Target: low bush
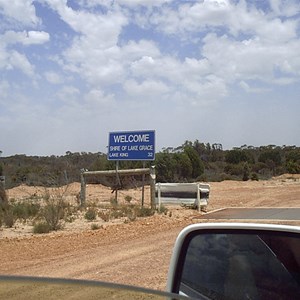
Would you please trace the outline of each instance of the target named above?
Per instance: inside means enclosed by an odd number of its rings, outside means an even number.
[[[49,226],[51,231],[52,230],[56,230],[54,231],[61,229],[63,226],[64,210],[64,206],[65,206],[61,198],[51,198],[51,197],[46,199],[46,204],[43,208],[41,213],[46,222]]]
[[[118,219],[126,216],[128,211],[128,208],[121,207],[118,209],[112,209],[111,214],[110,212],[110,217],[113,219]]]
[[[41,223],[36,223],[33,228],[33,233],[37,234],[48,233],[51,231],[50,225],[45,222],[39,222]]]
[[[137,207],[135,210],[137,218],[138,217],[145,217],[152,216],[154,214],[154,210],[150,209],[152,208],[142,207]]]
[[[256,181],[260,180],[259,179],[258,174],[256,173],[252,173],[251,176],[251,180]]]
[[[131,211],[127,213],[127,220],[131,222],[135,221],[137,217],[135,212],[136,211],[132,210]]]
[[[77,218],[73,215],[67,214],[69,215],[65,216],[64,221],[68,223],[73,223],[76,219]]]
[[[40,205],[39,203],[35,203],[29,200],[30,201],[25,200],[25,201],[13,203],[12,206],[13,215],[18,219],[26,221],[27,219],[36,217],[38,214],[40,210]]]
[[[97,225],[99,224],[94,223],[92,224],[91,225],[91,230],[97,230],[101,228],[101,226]]]
[[[7,209],[3,212],[3,222],[6,227],[11,228],[12,228],[15,222],[15,219],[11,208]]]
[[[111,206],[112,205],[113,206],[117,206],[118,204],[117,199],[113,197],[110,199]]]
[[[130,203],[132,199],[133,198],[129,195],[126,195],[125,197],[125,201],[128,203]]]
[[[166,215],[168,211],[168,209],[163,205],[161,205],[158,211],[160,214],[165,214]]]
[[[108,211],[102,211],[102,210],[98,212],[98,216],[105,222],[108,222],[110,219],[110,212]]]
[[[95,208],[89,208],[86,212],[84,216],[85,219],[89,221],[91,221],[95,220],[97,216],[97,212]]]
[[[0,184],[0,205],[4,205],[8,203],[8,199],[4,188],[1,182]]]

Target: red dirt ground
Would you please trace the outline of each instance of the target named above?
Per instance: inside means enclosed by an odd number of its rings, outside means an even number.
[[[88,279],[114,282],[164,290],[166,285],[167,272],[174,242],[181,229],[194,222],[193,218],[201,214],[194,210],[177,207],[170,207],[167,214],[159,214],[146,218],[141,218],[133,222],[127,223],[122,222],[106,223],[97,230],[90,230],[91,224],[82,219],[66,225],[65,230],[39,235],[32,235],[30,227],[20,223],[14,228],[10,229],[2,227],[0,233],[0,255],[1,259],[0,274],[41,276]],[[246,182],[226,181],[218,183],[211,183],[211,191],[208,212],[225,207],[300,207],[300,176],[285,175],[268,181],[250,181]],[[107,201],[111,195],[109,188],[98,185],[89,185],[87,191],[88,201],[95,202],[101,199]],[[19,199],[44,192],[43,188],[21,186],[8,191],[9,198]],[[63,194],[70,201],[75,201],[80,188],[80,184],[72,184]],[[133,202],[139,199],[140,191],[131,191]],[[300,225],[299,222],[280,221],[284,224]],[[145,196],[149,198],[149,192],[147,188]]]

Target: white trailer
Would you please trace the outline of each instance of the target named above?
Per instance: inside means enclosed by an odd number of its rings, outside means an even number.
[[[209,199],[210,185],[206,183],[200,183],[196,182],[194,183],[157,183],[156,186],[155,200],[157,205],[158,205],[159,209],[162,204],[173,204],[191,206],[198,208],[199,212],[201,210],[205,211],[208,204]]]

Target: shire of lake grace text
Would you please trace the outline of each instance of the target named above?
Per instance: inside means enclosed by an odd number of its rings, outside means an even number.
[[[110,146],[110,151],[153,151],[153,145],[131,145],[127,146],[127,145],[122,146],[118,145],[119,146]]]

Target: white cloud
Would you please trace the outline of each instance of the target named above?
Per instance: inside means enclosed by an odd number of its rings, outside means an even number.
[[[99,108],[103,111],[103,110],[107,110],[107,108],[110,108],[111,110],[115,109],[115,105],[116,105],[114,97],[114,95],[110,94],[109,95],[105,95],[103,91],[99,89],[92,89],[94,90],[90,90],[84,97],[85,101],[85,104],[88,104],[92,109]]]
[[[142,6],[149,7],[158,7],[166,3],[170,3],[174,0],[117,0],[117,4],[120,5],[126,6],[134,9],[134,8]],[[116,4],[116,3],[115,2],[114,0],[80,0],[80,5],[86,7],[95,7],[100,5],[106,7],[110,7]]]
[[[6,64],[7,69],[11,69],[14,68],[19,69],[24,73],[29,76],[34,76],[34,68],[28,60],[26,56],[14,50],[9,53],[9,59],[7,65]]]
[[[206,32],[209,27],[215,27],[226,26],[233,36],[209,34],[203,39],[202,59],[186,58],[183,62],[175,57],[162,54],[157,44],[150,40],[130,41],[123,41],[120,45],[118,38],[124,26],[128,24],[129,20],[125,13],[117,6],[109,5],[106,13],[102,15],[81,10],[74,10],[65,3],[56,1],[49,1],[49,5],[59,13],[62,19],[79,33],[73,40],[72,46],[64,51],[65,70],[77,73],[93,87],[102,86],[109,86],[113,84],[124,84],[124,90],[129,93],[128,85],[136,82],[135,91],[146,87],[139,83],[142,77],[144,82],[162,82],[170,84],[169,89],[176,93],[179,87],[191,94],[191,99],[196,99],[200,103],[208,103],[227,95],[227,84],[245,79],[257,79],[269,81],[277,79],[274,74],[276,70],[285,71],[295,65],[296,56],[291,60],[286,51],[289,47],[283,48],[281,44],[295,38],[296,30],[296,22],[287,20],[283,22],[278,19],[269,17],[261,11],[253,7],[249,8],[244,1],[234,4],[228,1],[211,1],[180,3],[177,11],[170,6],[163,9],[161,14],[156,16],[155,23],[169,33],[165,26],[168,21],[173,33],[196,32]],[[236,37],[240,34],[250,34],[254,37],[245,40],[240,40]],[[221,90],[216,94],[213,87],[214,83]],[[278,35],[272,34],[274,27]]]
[[[172,93],[172,99],[178,99],[178,97],[173,95],[178,95],[178,90],[185,91],[190,96],[186,97],[183,96],[187,104],[190,103],[204,105],[208,104],[227,95],[226,81],[219,77],[212,75],[212,67],[207,59],[203,59],[197,60],[198,59],[187,58],[182,62],[172,57],[162,57],[155,59],[151,57],[142,57],[141,59],[133,63],[131,67],[134,77],[139,78],[150,78],[154,81],[160,78],[167,84],[170,93]],[[128,86],[126,86],[126,91],[129,91]],[[182,93],[180,93],[180,94],[182,98]]]
[[[45,32],[32,31],[26,32],[28,31],[19,32],[11,31],[7,31],[2,35],[0,35],[0,44],[1,42],[0,51],[0,69],[3,68],[7,70],[11,70],[18,69],[28,76],[33,77],[34,75],[34,66],[29,60],[26,55],[16,50],[12,50],[12,46],[17,43],[28,46],[31,45],[37,45],[45,43],[49,40],[49,34]]]
[[[159,49],[156,44],[152,41],[146,40],[141,40],[137,42],[133,41],[129,41],[124,45],[120,46],[121,54],[120,60],[125,59],[129,61],[129,62],[134,61],[141,58],[142,57],[159,57],[161,54]]]
[[[13,71],[11,70],[17,69],[21,70],[26,75],[31,77],[34,76],[34,67],[28,60],[26,56],[14,50],[12,50],[8,52],[4,49],[0,49],[0,69],[4,69],[8,71]]]
[[[49,72],[45,72],[45,74],[44,74],[47,81],[53,84],[59,84],[63,82],[63,80],[62,76],[57,73],[52,71],[47,71]]]
[[[5,103],[5,100],[9,93],[10,85],[8,81],[4,80],[2,81],[0,81],[0,104],[1,102]]]
[[[210,101],[206,101],[208,100],[212,100],[222,98],[227,95],[227,89],[225,81],[221,78],[214,75],[210,75],[206,77],[205,77],[203,81],[202,82],[196,81],[191,81],[188,79],[185,80],[185,84],[184,86],[191,92],[195,92],[202,101],[202,103],[204,99],[206,103]]]
[[[96,86],[100,84],[110,84],[114,82],[120,82],[124,75],[124,71],[122,58],[122,54],[118,45],[118,38],[122,29],[128,22],[124,14],[117,10],[107,12],[107,14],[100,14],[92,13],[82,10],[76,11],[66,5],[68,4],[58,1],[48,1],[49,6],[57,12],[63,20],[77,32],[70,47],[63,53],[66,70],[77,73],[92,86]],[[131,55],[134,53],[131,49]],[[123,61],[126,63],[126,59]]]
[[[5,48],[4,49],[0,43],[0,69],[7,68],[8,64],[8,54]]]
[[[300,82],[300,79],[296,77],[295,78],[289,77],[280,77],[282,78],[277,78],[273,80],[273,84],[274,83],[279,86],[288,86],[293,84],[298,83]]]
[[[48,5],[59,14],[63,21],[67,23],[74,31],[81,34],[80,38],[76,40],[76,43],[81,42],[87,47],[93,47],[98,50],[114,46],[118,41],[118,37],[121,31],[122,27],[126,25],[128,21],[124,14],[118,10],[108,11],[107,14],[101,14],[91,13],[83,10],[77,11],[68,6],[66,2],[47,0]]]
[[[21,23],[28,26],[35,26],[40,23],[39,19],[36,15],[35,7],[33,4],[34,0],[13,0],[9,1],[5,0],[0,0],[0,14],[2,13],[5,17]]]
[[[178,83],[183,78],[184,74],[182,74],[182,63],[177,59],[173,57],[169,56],[162,56],[155,58],[148,56],[144,56],[139,59],[131,63],[131,70],[134,77],[139,78],[137,77],[150,78],[162,78],[170,82],[174,82]]]
[[[172,7],[167,7],[151,16],[150,22],[156,25],[167,34],[178,34],[185,35],[189,32],[200,31],[206,30],[208,26],[212,26],[216,27],[224,25],[229,19],[232,7],[227,1],[205,1],[201,2],[180,2],[179,7],[176,9]]]
[[[24,37],[23,44],[26,45],[39,44],[43,44],[49,41],[50,37],[48,33],[43,31],[28,31],[25,38]]]
[[[225,1],[206,0],[202,2],[181,2],[177,10],[171,7],[168,7],[154,14],[149,21],[167,34],[176,34],[180,33],[182,38],[185,39],[190,36],[192,38],[194,34],[201,32],[206,33],[209,29],[217,32],[221,31],[222,33],[227,32],[236,37],[242,34],[258,37],[262,39],[283,42],[296,37],[298,22],[295,20],[288,20],[284,21],[271,14],[269,15],[253,6],[249,7],[245,1],[240,1],[235,4],[233,2]]]
[[[269,0],[271,8],[276,15],[281,16],[291,17],[297,15],[300,11],[300,5],[299,1],[295,0]]]
[[[164,4],[172,2],[172,0],[120,0],[118,1],[120,5],[124,5],[132,7],[141,6],[160,6]]]
[[[17,32],[9,30],[4,33],[4,35],[0,36],[0,40],[7,45],[18,43],[25,45],[44,44],[44,43],[49,41],[50,37],[48,33],[43,31],[29,31]]]
[[[75,86],[64,86],[57,92],[57,96],[61,101],[65,105],[74,106],[78,106],[78,105],[80,102],[80,94],[81,94],[79,89],[74,87]]]
[[[85,81],[94,86],[106,84],[110,84],[120,82],[121,78],[123,77],[124,71],[122,64],[118,58],[120,56],[118,47],[113,47],[102,51],[98,51],[91,47],[87,48],[83,45],[86,43],[82,41],[78,41],[73,44],[71,48],[64,52],[64,56],[67,62],[65,68],[70,71],[78,73]]]
[[[65,50],[64,54],[65,64],[65,69],[79,74],[91,85],[95,87],[101,85],[116,83],[121,83],[127,76],[127,68],[131,62],[145,55],[157,56],[160,54],[158,49],[152,41],[141,40],[137,42],[131,40],[119,46],[119,36],[123,28],[128,22],[127,17],[117,9],[110,11],[103,15],[89,13],[85,11],[75,11],[61,2],[54,2],[50,1],[49,5],[59,13],[64,21],[71,26],[74,30],[78,32],[78,35],[74,37],[71,47]]]
[[[158,81],[150,80],[146,80],[140,83],[134,80],[129,80],[124,83],[124,88],[126,92],[129,96],[140,97],[138,98],[156,99],[157,96],[162,96],[169,91],[169,87],[162,82]]]
[[[293,70],[294,75],[300,71],[299,65],[299,61],[297,53],[297,49],[300,45],[299,41],[275,45],[275,44],[271,47],[259,39],[243,41],[232,40],[227,36],[218,37],[214,34],[208,34],[204,40],[203,55],[208,59],[210,64],[212,67],[211,71],[225,79],[228,83],[242,78],[247,79],[259,79],[263,81],[271,81],[280,75],[275,74],[277,69],[286,72]]]
[[[272,89],[267,89],[254,87],[250,86],[247,82],[243,81],[242,82],[241,80],[240,85],[247,93],[259,93],[270,92],[271,90]]]

